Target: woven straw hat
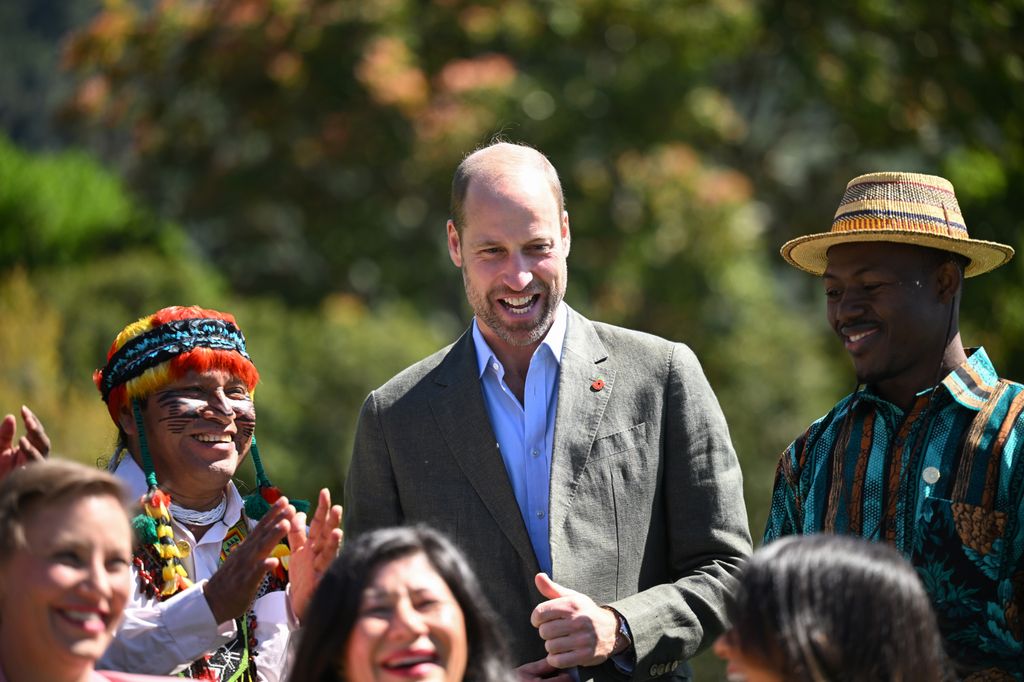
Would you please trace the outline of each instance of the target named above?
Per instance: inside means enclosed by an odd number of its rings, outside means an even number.
[[[780,252],[784,259],[792,265],[815,275],[822,275],[827,265],[827,250],[837,244],[856,242],[892,242],[913,244],[959,254],[969,259],[964,276],[970,277],[990,271],[1008,262],[1014,254],[1014,248],[1000,243],[970,239],[951,182],[938,176],[897,172],[878,172],[859,176],[849,182],[833,221],[831,231],[796,238],[785,243]]]

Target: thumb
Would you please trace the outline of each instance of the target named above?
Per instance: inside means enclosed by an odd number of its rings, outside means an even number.
[[[560,585],[552,580],[546,573],[542,572],[535,575],[535,584],[541,595],[549,599],[553,599],[572,595],[577,593],[575,591]]]
[[[16,421],[13,415],[7,414],[0,422],[0,449],[5,449],[13,446],[13,440],[16,430]]]

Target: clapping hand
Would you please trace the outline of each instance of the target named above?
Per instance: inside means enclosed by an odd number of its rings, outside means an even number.
[[[307,536],[304,513],[297,513],[288,537],[291,554],[289,562],[289,578],[291,589],[291,603],[295,615],[302,621],[319,581],[337,555],[342,541],[343,533],[340,527],[342,508],[338,505],[332,505],[329,491],[325,488],[320,491],[318,503]]]
[[[26,435],[20,437],[15,444],[15,438],[17,426],[15,415],[7,414],[0,422],[0,480],[14,469],[29,463],[44,460],[50,452],[50,441],[46,434],[42,424],[29,408],[22,406],[21,414],[25,427]]]
[[[240,617],[249,608],[267,572],[275,569],[281,560],[270,555],[274,547],[286,536],[296,516],[296,510],[285,497],[280,497],[246,537],[228,556],[204,587],[204,594],[217,624]]]

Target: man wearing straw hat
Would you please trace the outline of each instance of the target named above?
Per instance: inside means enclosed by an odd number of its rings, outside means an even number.
[[[765,544],[783,535],[823,532],[856,535],[892,544],[914,564],[936,608],[947,650],[964,680],[1020,679],[1024,672],[1024,525],[1024,466],[1021,462],[1024,433],[1024,386],[1000,378],[983,348],[964,348],[957,326],[963,278],[982,274],[1006,263],[1014,253],[1010,246],[969,238],[951,183],[939,177],[906,173],[875,173],[854,178],[848,185],[830,232],[797,238],[782,246],[782,255],[791,265],[823,278],[828,320],[852,359],[858,387],[816,422],[783,453],[777,472]]]

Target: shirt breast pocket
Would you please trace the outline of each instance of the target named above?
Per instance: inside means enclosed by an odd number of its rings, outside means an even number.
[[[596,438],[592,447],[590,458],[588,459],[592,462],[647,446],[647,423],[643,422],[626,429],[602,436]]]
[[[962,564],[962,569],[974,571],[990,580],[997,580],[1001,572],[1005,548],[1006,513],[963,502],[956,502],[940,498],[926,497],[923,503],[922,515],[914,550],[915,558],[927,562],[940,560],[944,563]]]
[[[969,503],[926,497],[923,502],[921,519],[912,553],[912,561],[932,601],[951,656],[961,663],[981,663],[970,660],[980,651],[993,661],[1019,651],[1023,625],[1018,608],[1011,596],[1014,590],[1005,564],[1010,551],[1007,545],[1007,516],[1004,512]]]

